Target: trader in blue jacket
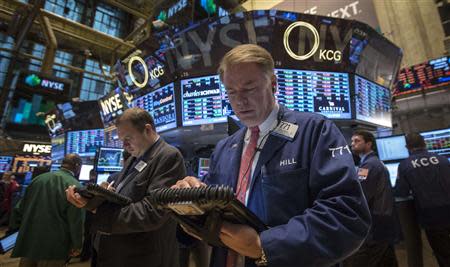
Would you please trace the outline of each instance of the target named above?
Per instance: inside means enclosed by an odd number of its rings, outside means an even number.
[[[246,127],[218,143],[211,158],[209,174],[203,182],[194,177],[189,176],[177,182],[174,188],[198,187],[207,184],[221,184],[231,186],[235,189],[237,198],[271,228],[258,234],[254,229],[248,226],[223,222],[220,232],[220,239],[230,250],[215,248],[212,255],[211,266],[217,267],[242,266],[245,259],[245,266],[275,266],[279,267],[302,266],[330,266],[339,262],[359,248],[367,234],[371,222],[369,210],[356,174],[350,149],[337,127],[323,116],[291,111],[276,103],[274,95],[276,88],[276,80],[273,58],[264,48],[249,44],[237,46],[226,54],[222,60],[219,69],[220,78],[225,86],[234,112]]]
[[[424,228],[427,238],[440,266],[450,266],[450,162],[443,156],[427,151],[424,139],[419,133],[411,133],[406,136],[406,143],[410,156],[399,164],[398,171],[398,177],[396,182],[395,191],[396,196],[401,197],[407,197],[412,194],[420,225]]]

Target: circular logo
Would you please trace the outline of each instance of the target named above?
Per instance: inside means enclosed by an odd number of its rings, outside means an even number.
[[[132,81],[137,87],[141,88],[145,87],[148,81],[149,76],[148,71],[147,65],[146,64],[142,58],[138,56],[134,56],[130,58],[128,64],[128,72]],[[144,81],[141,83],[138,82],[133,74],[132,65],[134,61],[136,61],[143,65],[144,71]]]
[[[314,26],[309,23],[300,21],[291,24],[286,30],[284,34],[283,43],[287,53],[293,58],[297,60],[305,60],[309,58],[316,53],[316,52],[319,47],[320,39],[319,34],[317,30]],[[290,47],[289,42],[289,37],[292,30],[297,27],[304,27],[308,29],[313,33],[314,39],[314,43],[312,48],[307,54],[303,55],[298,55],[294,53]]]

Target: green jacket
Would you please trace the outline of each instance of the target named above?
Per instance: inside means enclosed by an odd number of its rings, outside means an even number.
[[[71,249],[80,249],[82,246],[84,211],[70,204],[66,199],[65,189],[71,185],[81,186],[68,170],[61,169],[61,170],[42,174],[35,178],[28,187],[24,197],[15,208],[14,213],[14,219],[16,223],[20,223],[19,232],[15,247],[12,253],[12,257],[23,257],[34,260],[62,260],[67,259]]]

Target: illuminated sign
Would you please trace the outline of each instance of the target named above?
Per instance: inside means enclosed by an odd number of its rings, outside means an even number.
[[[123,105],[121,100],[120,99],[120,95],[116,94],[104,100],[99,100],[102,108],[102,110],[105,115],[123,109]]]
[[[188,6],[188,1],[186,0],[180,0],[169,8],[166,12],[166,10],[162,10],[159,14],[157,18],[163,21],[165,21],[170,18],[184,9]]]
[[[51,152],[51,145],[45,144],[27,143],[26,142],[23,146],[22,152],[36,154],[50,154]]]
[[[298,21],[291,24],[286,30],[283,37],[283,42],[286,52],[293,58],[297,60],[304,60],[308,59],[312,56],[319,50],[319,59],[329,61],[333,61],[340,62],[342,58],[342,52],[337,50],[333,50],[319,49],[320,41],[320,37],[319,33],[315,27],[311,24],[306,22]],[[299,55],[293,52],[289,44],[289,38],[291,33],[293,29],[298,27],[303,27],[309,30],[312,34],[314,38],[313,43],[311,50],[303,55]]]
[[[147,86],[149,79],[152,80],[157,79],[165,74],[163,66],[159,65],[150,70],[149,69],[146,63],[141,57],[137,55],[134,55],[128,59],[128,72],[132,82],[136,87],[141,88]],[[133,63],[141,64],[143,71],[143,81],[141,82],[137,80],[133,72]]]
[[[39,86],[43,88],[48,89],[60,91],[64,91],[65,89],[65,84],[63,83],[40,77],[38,75],[34,74],[30,74],[25,77],[25,82],[28,86],[33,87]]]

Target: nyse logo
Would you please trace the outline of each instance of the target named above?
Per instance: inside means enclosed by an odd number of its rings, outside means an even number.
[[[343,40],[339,37],[339,31],[335,25],[320,25],[320,33],[312,24],[301,21],[297,21],[288,26],[284,34],[283,42],[286,52],[293,58],[300,61],[306,60],[316,55],[317,51],[319,52],[318,61],[331,61],[340,62],[342,58],[342,51],[348,43],[351,37],[351,33],[349,30]],[[291,33],[295,28],[299,28],[299,45],[297,54],[292,49],[289,42]],[[329,29],[337,50],[324,49],[326,34]],[[309,41],[311,48],[309,51],[305,51],[306,41]],[[308,32],[311,34],[313,39],[306,38]]]
[[[49,154],[51,153],[51,145],[34,144],[30,144],[26,143],[23,147],[23,152],[38,154],[42,153]]]
[[[64,91],[64,84],[59,82],[56,82],[45,79],[43,79],[41,83],[41,86],[45,88],[48,88],[60,91]]]
[[[104,116],[105,115],[112,113],[119,110],[123,109],[123,105],[118,94],[108,98],[105,100],[100,100],[101,105]]]

